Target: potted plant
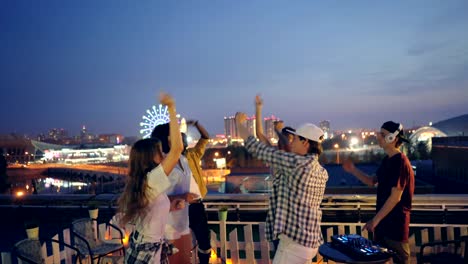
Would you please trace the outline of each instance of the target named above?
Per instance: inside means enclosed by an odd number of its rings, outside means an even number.
[[[37,220],[35,219],[30,219],[26,221],[25,221],[24,225],[28,239],[38,239],[39,237],[39,224]]]
[[[218,217],[219,221],[226,221],[227,219],[228,208],[225,206],[223,206],[219,208],[218,213]]]
[[[92,201],[88,203],[88,209],[89,217],[92,219],[97,219],[98,217],[98,213],[99,211],[97,203],[94,201]]]

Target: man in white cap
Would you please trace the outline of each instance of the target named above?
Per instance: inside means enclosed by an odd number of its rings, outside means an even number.
[[[312,124],[304,124],[295,131],[287,131],[295,135],[290,145],[292,152],[285,152],[256,140],[254,136],[249,134],[248,129],[242,121],[246,119],[244,113],[236,113],[236,124],[240,137],[244,139],[246,149],[254,156],[272,166],[279,179],[277,194],[272,195],[266,221],[266,234],[269,241],[280,239],[278,248],[274,257],[273,264],[285,263],[290,264],[303,264],[310,261],[317,254],[318,248],[323,242],[320,226],[322,214],[320,208],[328,176],[327,171],[318,163],[318,157],[322,151],[321,142],[323,138],[323,130]]]

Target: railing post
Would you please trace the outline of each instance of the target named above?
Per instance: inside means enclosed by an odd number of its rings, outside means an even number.
[[[226,220],[221,220],[220,223],[220,240],[221,246],[220,251],[222,261],[224,261],[225,262],[227,258],[227,251],[226,247],[227,239],[226,224]]]

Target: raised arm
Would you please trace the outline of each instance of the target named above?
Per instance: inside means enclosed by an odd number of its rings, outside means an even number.
[[[271,146],[271,144],[266,136],[264,135],[262,113],[263,104],[263,100],[261,99],[260,95],[256,95],[255,100],[255,104],[256,124],[256,135],[259,140]]]
[[[171,144],[170,150],[166,156],[161,163],[162,166],[166,175],[169,175],[172,170],[176,165],[178,161],[183,150],[183,145],[179,126],[178,121],[176,115],[176,108],[174,99],[169,95],[165,93],[160,93],[160,101],[162,105],[167,105],[168,109],[170,122],[169,125],[169,137]]]
[[[369,186],[374,186],[376,182],[376,178],[369,175],[362,171],[357,168],[349,157],[343,161],[343,162],[342,166],[345,171],[353,175],[360,180],[360,181]]]

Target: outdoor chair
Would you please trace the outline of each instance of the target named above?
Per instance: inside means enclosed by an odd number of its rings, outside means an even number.
[[[456,240],[452,240],[433,242],[423,244],[420,249],[420,253],[418,259],[418,264],[428,263],[435,264],[449,263],[452,264],[468,264],[468,249],[467,245],[468,240],[468,236],[463,236]],[[428,253],[424,251],[430,251]]]
[[[60,247],[66,248],[64,249],[72,254],[70,255],[72,263],[81,263],[81,255],[80,251],[76,248],[61,241],[53,239],[25,239],[16,243],[13,248],[13,256],[15,256],[22,261],[27,263],[40,264],[46,263],[47,256],[43,254],[44,252],[42,248],[44,244],[60,250]],[[59,259],[57,263],[62,263]],[[58,252],[53,252],[60,254]]]
[[[80,251],[84,257],[90,257],[93,264],[96,259],[96,263],[100,263],[101,258],[112,253],[121,251],[123,257],[125,254],[125,250],[123,242],[124,237],[122,231],[116,226],[106,222],[106,229],[109,227],[116,229],[120,235],[119,242],[121,243],[114,243],[106,241],[99,237],[99,233],[97,229],[97,223],[96,219],[86,218],[82,218],[76,220],[72,222],[71,231],[73,238],[74,244]]]

